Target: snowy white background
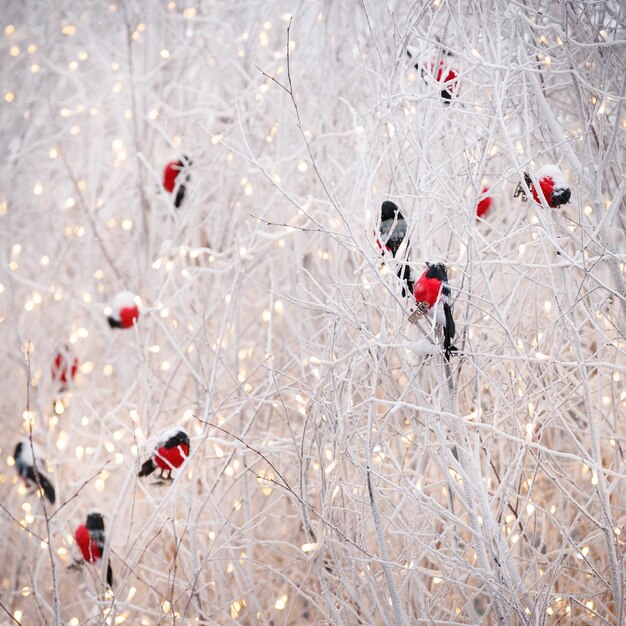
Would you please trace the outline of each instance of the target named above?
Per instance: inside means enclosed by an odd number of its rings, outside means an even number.
[[[626,295],[624,267],[625,7],[619,2],[388,1],[102,2],[11,0],[3,5],[0,44],[1,105],[0,278],[2,421],[0,460],[0,624],[133,624],[624,624]],[[437,338],[426,321],[412,327],[393,264],[384,266],[372,235],[380,203],[393,199],[408,219],[414,272],[435,259],[449,265],[460,354],[447,369],[441,356],[423,354]],[[135,476],[160,431],[181,424],[191,433],[191,457],[167,487]],[[72,532],[93,507],[103,511],[116,584],[114,595],[104,592],[102,566],[67,570],[77,554]],[[572,202],[555,212],[512,196],[517,182],[546,163],[558,163],[572,187]],[[30,430],[57,490],[57,504],[45,506],[17,480],[11,457],[16,441]],[[445,105],[433,80],[423,80],[405,54],[409,44],[428,62],[443,45],[460,77],[455,102]],[[128,331],[110,330],[104,312],[110,298],[125,288],[142,297],[140,325]],[[162,168],[185,153],[193,160],[187,198],[178,211],[160,187]],[[60,397],[49,375],[54,351],[67,343],[81,364],[73,386]],[[486,185],[495,203],[484,221],[475,220],[476,202]]]

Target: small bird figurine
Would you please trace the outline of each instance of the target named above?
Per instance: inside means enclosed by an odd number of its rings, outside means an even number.
[[[53,386],[54,394],[52,405],[53,412],[57,415],[61,415],[65,411],[67,400],[62,396],[68,389],[70,384],[75,378],[78,368],[78,359],[71,351],[69,346],[65,345],[55,351],[51,369],[51,377]]]
[[[493,203],[493,199],[491,196],[487,195],[489,191],[485,186],[482,191],[481,199],[479,201],[477,205],[476,212],[477,217],[482,218],[491,208]]]
[[[104,520],[102,514],[96,511],[90,511],[87,516],[85,524],[79,525],[74,534],[75,541],[80,550],[84,560],[90,563],[94,563],[102,558],[105,548]],[[107,583],[112,589],[113,583],[113,575],[110,560],[107,564]]]
[[[571,189],[564,176],[563,171],[556,165],[552,164],[548,164],[541,167],[536,174],[535,179],[529,174],[525,172],[524,177],[526,184],[530,190],[536,203],[540,205],[543,197],[550,208],[556,208],[569,202],[571,197]],[[521,195],[526,199],[525,193],[519,182],[513,197]],[[539,185],[535,185],[534,179],[538,181]]]
[[[444,350],[445,358],[449,361],[451,353],[458,349],[451,344],[455,334],[455,324],[452,314],[450,292],[446,267],[442,263],[432,264],[426,262],[427,270],[416,280],[414,288],[414,296],[418,307],[410,317],[409,320],[414,323],[424,314],[428,314],[438,324],[443,327],[444,337]]]
[[[178,161],[172,161],[165,166],[163,173],[163,188],[171,194],[178,184],[178,189],[174,201],[174,207],[179,208],[183,201],[186,193],[186,184],[190,179],[190,175],[181,176],[179,181],[179,176],[183,170],[191,165],[192,161],[184,154]]]
[[[190,447],[190,440],[187,432],[183,428],[175,427],[162,434],[150,458],[143,463],[138,475],[141,477],[149,475],[158,468],[161,470],[160,478],[167,480],[171,479],[171,471],[181,466],[189,455]],[[164,474],[167,470],[168,474],[166,478]]]
[[[136,300],[136,295],[129,291],[122,291],[115,296],[111,301],[109,307],[110,311],[107,317],[108,322],[111,328],[117,328],[124,329],[131,328],[136,322],[139,316],[139,309]]]
[[[23,479],[27,486],[33,484],[38,486],[42,489],[44,494],[51,504],[54,504],[56,499],[55,490],[48,478],[42,473],[36,464],[29,439],[23,438],[17,444],[13,456],[17,472]]]
[[[381,206],[379,231],[380,237],[376,239],[377,244],[381,250],[391,252],[392,256],[395,258],[407,234],[407,223],[398,206],[393,201],[384,201]],[[397,275],[400,279],[405,281],[410,292],[413,293],[413,282],[411,278],[410,268],[407,263],[403,263],[399,269]],[[401,295],[407,295],[404,287]]]
[[[427,75],[435,79],[437,83],[446,85],[441,90],[440,95],[447,105],[452,99],[456,90],[458,90],[458,80],[457,82],[458,71],[450,66],[447,60],[453,54],[442,50],[438,56],[431,59],[430,62],[416,62],[414,66],[421,74],[422,78],[426,79]],[[407,51],[408,58],[415,58],[418,52],[415,48],[408,46]]]

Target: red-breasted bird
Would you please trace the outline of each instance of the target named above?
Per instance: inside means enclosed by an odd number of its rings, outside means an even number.
[[[451,353],[458,349],[451,344],[455,334],[455,324],[452,314],[450,292],[446,267],[442,264],[434,264],[426,263],[428,269],[416,280],[414,288],[414,296],[418,306],[417,311],[422,314],[426,313],[438,324],[442,326],[444,334],[444,351],[446,359],[449,360]]]
[[[541,204],[541,198],[543,197],[550,208],[556,208],[569,202],[571,197],[571,189],[564,176],[563,171],[556,165],[552,164],[548,164],[541,167],[536,173],[534,177],[527,173],[524,173],[525,182],[530,190],[536,203]],[[519,184],[514,197],[525,193]],[[538,186],[534,183],[538,181]]]
[[[38,486],[42,489],[44,494],[51,504],[54,504],[56,499],[54,487],[48,479],[42,472],[36,464],[29,439],[23,438],[17,444],[13,456],[15,463],[16,470],[27,486],[34,485]]]
[[[61,390],[65,389],[70,381],[74,380],[78,367],[78,360],[76,356],[71,353],[69,346],[66,345],[62,348],[56,349],[51,370],[52,380]]]
[[[476,211],[477,217],[481,218],[491,209],[493,202],[493,198],[487,194],[489,190],[487,187],[483,188],[481,198],[478,203]]]
[[[384,201],[381,206],[379,232],[376,242],[379,247],[383,252],[389,251],[395,259],[396,255],[405,239],[407,232],[407,223],[398,206],[393,201]],[[410,268],[408,264],[403,262],[397,273],[398,277],[406,282],[410,292],[413,292],[413,282],[411,278]],[[401,294],[406,295],[404,288]],[[407,247],[407,256],[409,252]]]
[[[450,58],[452,54],[446,51],[442,51],[438,56],[432,58],[427,62],[416,62],[414,66],[421,74],[422,78],[426,79],[428,75],[435,79],[437,83],[444,84],[440,94],[446,103],[450,102],[459,86],[457,79],[458,71],[451,67]],[[410,58],[415,58],[418,51],[410,46],[407,46],[407,53]]]
[[[170,479],[172,470],[180,467],[189,455],[190,447],[190,440],[187,432],[183,428],[175,427],[162,434],[150,458],[144,462],[138,474],[140,477],[149,475],[158,468],[161,470],[160,478]],[[166,470],[168,473],[167,477],[163,476]]]
[[[139,308],[136,302],[136,296],[132,292],[126,291],[122,291],[115,296],[111,301],[109,306],[110,310],[107,317],[108,322],[111,328],[117,328],[124,329],[131,328],[136,322],[139,316]]]
[[[185,196],[186,190],[186,184],[190,179],[188,172],[185,176],[180,176],[181,172],[192,164],[191,160],[184,154],[178,161],[172,161],[165,166],[163,173],[163,186],[166,191],[173,193],[178,184],[178,189],[174,201],[174,207],[179,208]]]
[[[94,563],[102,558],[105,548],[104,520],[102,514],[96,511],[90,511],[87,516],[85,524],[79,525],[74,534],[75,541],[82,554],[83,558],[90,563]],[[107,566],[107,582],[110,588],[113,586],[113,575],[110,560]]]

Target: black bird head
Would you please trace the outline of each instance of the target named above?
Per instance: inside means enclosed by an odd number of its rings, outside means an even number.
[[[189,436],[184,430],[180,430],[168,438],[167,442],[168,446],[173,447],[180,445],[186,445],[189,447],[190,443]]]
[[[179,168],[182,169],[185,167],[191,166],[193,162],[192,161],[188,156],[183,154],[181,158],[179,159],[178,164]]]
[[[569,202],[571,195],[571,190],[568,188],[559,188],[554,190],[551,194],[551,206],[556,207]]]
[[[440,263],[432,264],[425,262],[428,268],[426,272],[426,278],[435,278],[439,280],[444,283],[447,283],[448,281],[447,271],[445,265]]]
[[[111,328],[122,328],[121,322],[112,317],[107,317],[107,319],[108,323]]]
[[[104,531],[104,521],[103,516],[100,512],[92,511],[88,513],[86,521],[86,528],[90,531]]]
[[[397,216],[397,220],[403,219],[403,217],[399,210],[398,206],[394,202],[390,201],[384,201],[381,206],[381,222],[389,219],[393,219]]]

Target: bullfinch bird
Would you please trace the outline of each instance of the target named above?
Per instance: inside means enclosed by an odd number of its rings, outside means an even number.
[[[444,337],[444,351],[446,359],[449,360],[451,353],[457,349],[451,342],[455,335],[455,325],[452,314],[450,292],[446,267],[442,264],[432,264],[426,263],[427,269],[414,284],[414,296],[418,306],[417,310],[412,314],[410,320],[414,322],[422,315],[426,313],[435,320],[435,322],[443,327]]]
[[[477,217],[482,218],[491,208],[493,203],[493,199],[490,195],[486,195],[489,190],[487,188],[483,188],[482,192],[482,196],[477,205],[476,212]]]
[[[18,474],[23,478],[27,486],[33,484],[38,486],[42,489],[44,494],[51,504],[54,504],[56,498],[54,488],[46,476],[40,470],[38,466],[36,466],[31,445],[29,440],[24,438],[17,443],[13,456]]]
[[[126,291],[122,291],[115,296],[111,301],[109,306],[110,310],[107,319],[111,328],[117,328],[124,329],[131,328],[136,322],[139,316],[139,309],[135,299],[136,297],[132,292]]]
[[[52,364],[51,373],[53,382],[62,390],[66,388],[70,381],[74,380],[78,367],[78,360],[76,356],[72,355],[68,346],[65,346],[56,350]]]
[[[85,561],[90,563],[94,563],[102,558],[105,548],[104,520],[102,514],[96,511],[92,511],[88,513],[85,524],[81,524],[75,531],[74,536],[77,545],[80,550]],[[107,565],[107,583],[112,589],[113,583],[113,575],[110,561]]]
[[[423,79],[428,75],[432,76],[437,82],[445,85],[440,92],[441,97],[447,104],[453,99],[454,91],[458,86],[457,79],[457,70],[450,67],[448,59],[452,54],[442,51],[443,58],[439,56],[433,58],[428,62],[423,63],[418,61],[414,66],[421,74]],[[410,46],[407,46],[407,53],[410,58],[415,58],[418,51]]]
[[[166,191],[172,194],[178,185],[177,192],[174,201],[174,207],[179,208],[185,196],[186,190],[186,184],[190,179],[190,175],[179,176],[184,169],[192,164],[191,160],[184,154],[181,159],[168,163],[165,167],[163,173],[163,186]]]
[[[384,201],[381,206],[379,233],[381,238],[377,238],[377,244],[381,250],[391,252],[392,256],[395,258],[405,238],[407,231],[407,224],[404,217],[395,203],[391,201]],[[411,278],[409,265],[404,263],[397,272],[398,277],[406,282],[410,292],[413,292],[413,282]],[[407,294],[403,287],[403,296]]]
[[[161,470],[161,478],[166,479],[170,479],[172,470],[180,467],[189,455],[190,445],[190,440],[186,431],[183,428],[175,427],[162,434],[150,458],[144,462],[138,474],[140,477],[149,475],[158,468]],[[168,473],[167,477],[163,477],[166,470]]]
[[[525,182],[529,188],[536,203],[541,204],[541,198],[543,197],[550,208],[557,208],[562,205],[568,203],[571,197],[571,190],[561,170],[557,165],[551,164],[546,164],[538,170],[534,179],[528,173],[524,173]],[[518,184],[514,197],[524,194],[521,184]],[[538,180],[538,186],[534,183]]]

